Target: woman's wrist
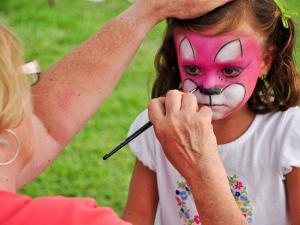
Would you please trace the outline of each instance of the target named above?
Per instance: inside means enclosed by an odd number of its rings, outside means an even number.
[[[150,27],[152,27],[163,20],[167,18],[167,14],[166,16],[163,12],[163,10],[159,9],[159,8],[156,3],[157,1],[140,0],[135,3],[128,9],[131,10],[131,7],[134,12],[134,15],[138,17],[139,22],[142,22]]]
[[[116,16],[115,20],[122,21],[123,24],[126,24],[126,26],[131,27],[131,31],[132,33],[133,31],[137,38],[139,37],[144,40],[145,35],[158,23],[162,20],[161,19],[160,14],[156,13],[153,8],[146,5],[146,1],[142,0],[136,2],[132,5],[126,10],[117,17]]]
[[[217,151],[213,152],[213,151],[208,154],[204,154],[200,156],[198,160],[195,164],[193,171],[189,171],[185,174],[185,178],[190,186],[192,187],[193,186],[197,187],[200,181],[200,183],[206,182],[210,182],[215,179],[225,178],[226,180],[226,172],[223,165],[218,152]]]
[[[187,181],[192,193],[197,209],[202,220],[203,224],[230,224],[234,225],[237,224],[241,225],[243,224],[248,224],[239,209],[235,201],[231,192],[226,172],[221,160],[217,151],[216,154],[214,153],[208,157],[202,158],[199,162],[199,164],[193,173],[193,176],[186,177]]]
[[[156,0],[150,0],[152,1],[146,0],[138,0],[135,4],[139,9],[142,14],[145,21],[146,22],[152,23],[153,26],[161,21],[166,18],[166,15],[162,15],[162,11],[158,5],[157,4],[158,1]]]

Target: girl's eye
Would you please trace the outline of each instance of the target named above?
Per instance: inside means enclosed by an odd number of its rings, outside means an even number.
[[[242,73],[243,69],[239,67],[227,67],[223,69],[222,72],[224,76],[229,77],[236,77],[240,75]]]
[[[201,69],[199,67],[195,66],[184,65],[183,67],[186,73],[193,76],[193,75],[197,75],[201,74]]]

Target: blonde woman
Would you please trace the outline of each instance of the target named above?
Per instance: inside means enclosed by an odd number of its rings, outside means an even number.
[[[98,207],[92,199],[54,197],[39,198],[34,200],[29,197],[16,194],[16,190],[32,180],[46,168],[64,148],[64,147],[89,119],[112,89],[128,64],[148,31],[157,23],[163,19],[172,16],[183,18],[191,17],[200,15],[229,1],[227,0],[214,1],[196,0],[139,0],[128,9],[110,22],[91,38],[47,71],[37,85],[32,88],[33,96],[22,72],[22,47],[15,35],[1,22],[0,27],[0,136],[0,225],[19,225],[28,224],[32,225],[79,224],[115,224],[128,224],[120,220],[110,209]],[[33,100],[34,110],[30,101]]]

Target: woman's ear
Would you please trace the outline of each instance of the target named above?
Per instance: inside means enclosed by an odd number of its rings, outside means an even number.
[[[264,51],[262,60],[261,65],[261,71],[260,76],[267,75],[272,65],[275,53],[276,53],[276,49],[275,46],[272,46],[270,47],[266,50]]]

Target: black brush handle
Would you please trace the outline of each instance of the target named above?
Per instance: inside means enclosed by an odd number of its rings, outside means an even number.
[[[134,139],[146,130],[152,126],[152,124],[150,121],[148,122],[131,135],[127,138],[121,143],[116,147],[108,153],[103,156],[103,160],[105,160],[107,159],[118,151],[126,145],[131,141]]]
[[[118,151],[139,135],[152,126],[152,123],[149,121],[135,132],[127,138],[125,140],[112,150],[110,152],[103,156],[103,160],[105,160],[107,159]],[[199,89],[199,87],[197,87],[190,91],[190,93],[193,93]]]

